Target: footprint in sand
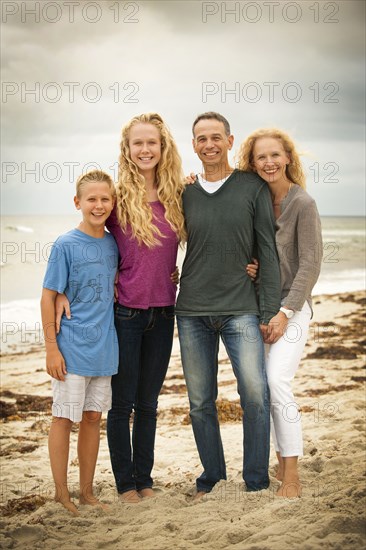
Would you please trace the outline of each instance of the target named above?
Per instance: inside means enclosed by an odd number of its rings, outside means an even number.
[[[310,462],[308,466],[310,470],[320,473],[324,470],[325,465],[325,461],[320,457],[316,457]]]

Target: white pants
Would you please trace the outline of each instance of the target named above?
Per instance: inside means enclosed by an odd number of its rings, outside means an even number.
[[[297,312],[289,322],[285,334],[274,344],[268,346],[269,350],[266,360],[268,382],[271,398],[271,431],[276,452],[280,452],[282,457],[303,456],[303,446],[301,422],[301,413],[292,393],[291,383],[299,365],[308,335],[311,313],[309,305],[306,301],[302,310]]]

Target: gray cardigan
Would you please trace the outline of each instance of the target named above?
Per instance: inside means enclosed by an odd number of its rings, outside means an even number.
[[[323,250],[320,219],[315,202],[299,185],[294,185],[281,203],[281,213],[276,222],[276,242],[280,263],[282,296],[282,303],[286,307],[297,311],[301,310],[306,300],[312,307],[311,294],[312,290],[319,276]]]

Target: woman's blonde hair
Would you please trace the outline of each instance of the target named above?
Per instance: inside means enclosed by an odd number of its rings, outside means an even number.
[[[148,113],[133,117],[123,128],[120,147],[121,151],[119,159],[119,176],[116,190],[117,200],[117,213],[122,230],[126,231],[127,224],[131,226],[132,234],[137,240],[139,244],[145,243],[149,248],[162,243],[158,240],[163,236],[153,221],[153,212],[147,201],[145,179],[139,172],[137,166],[131,159],[129,144],[129,134],[132,126],[139,123],[151,124],[158,129],[161,142],[161,157],[156,168],[156,178],[158,199],[165,209],[165,217],[173,231],[177,234],[177,239],[181,241],[185,240],[186,236],[182,206],[182,195],[184,188],[184,178],[181,159],[172,135],[159,114],[155,113]]]
[[[286,175],[289,180],[295,184],[297,184],[304,189],[306,188],[306,180],[299,154],[296,150],[295,144],[287,134],[281,130],[276,128],[269,128],[265,129],[258,129],[247,137],[241,144],[238,155],[238,168],[243,171],[256,172],[254,163],[253,152],[256,140],[262,138],[271,138],[279,140],[282,144],[285,151],[290,159],[290,163],[286,167]]]
[[[96,169],[83,174],[77,179],[76,184],[76,195],[80,200],[82,187],[88,183],[93,182],[103,182],[107,183],[112,196],[115,197],[115,184],[112,178],[106,173],[100,170]]]

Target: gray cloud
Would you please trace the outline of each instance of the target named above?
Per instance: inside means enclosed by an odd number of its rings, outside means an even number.
[[[197,113],[211,109],[223,112],[232,123],[238,142],[250,131],[260,126],[276,125],[286,128],[309,150],[316,144],[320,158],[334,160],[334,151],[344,148],[344,142],[352,144],[353,157],[342,154],[343,185],[331,206],[338,213],[343,206],[348,184],[362,168],[364,128],[364,3],[352,0],[337,2],[283,2],[274,12],[274,22],[270,23],[263,1],[254,3],[263,11],[258,23],[245,22],[242,14],[248,2],[211,2],[210,7],[220,12],[202,21],[203,2],[131,2],[132,10],[123,9],[127,2],[120,2],[119,23],[113,22],[117,2],[101,1],[101,20],[95,24],[82,20],[82,10],[89,2],[83,1],[75,11],[75,22],[70,24],[62,1],[58,3],[64,10],[59,22],[52,24],[42,19],[38,24],[29,16],[23,24],[18,13],[3,24],[3,81],[20,89],[3,102],[3,158],[5,162],[64,162],[80,160],[81,164],[93,159],[107,167],[117,160],[121,126],[135,113],[156,110],[165,117],[175,135],[186,167],[198,165],[190,146],[190,124]],[[28,186],[15,205],[9,178],[3,190],[6,211],[41,208],[38,197],[42,192],[41,182],[31,193]],[[301,6],[301,20],[291,24],[283,18],[284,5]],[[355,195],[348,212],[361,212],[358,193],[362,193],[361,181],[356,183]],[[222,11],[222,5],[228,8],[240,4],[241,14],[239,22]],[[329,210],[329,198],[317,188],[317,197],[321,210]],[[39,102],[30,93],[22,99],[21,94],[39,85]],[[47,194],[56,199],[61,186],[47,187]],[[315,13],[310,7],[319,6],[319,23],[314,22]],[[70,86],[66,82],[74,82],[74,102],[70,101]],[[49,99],[61,89],[61,100],[54,102]],[[100,101],[92,102],[93,93],[100,90]],[[325,17],[339,19],[339,23],[324,23]],[[203,95],[209,82],[215,93]],[[302,95],[296,103],[291,101],[299,90]],[[133,24],[122,20],[130,17],[139,21]],[[256,90],[260,95],[258,102],[252,101]],[[288,17],[293,17],[295,12],[288,9]],[[332,8],[339,8],[338,13],[332,15]],[[275,96],[270,97],[270,85]]]

